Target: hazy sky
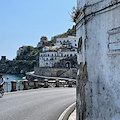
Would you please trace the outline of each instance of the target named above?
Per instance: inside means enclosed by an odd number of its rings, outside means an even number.
[[[35,47],[39,41],[40,37],[43,36],[47,36],[50,41],[51,37],[57,35],[55,34],[60,34],[67,31],[70,27],[71,29],[74,23],[71,20],[69,13],[72,9],[73,6],[76,6],[76,0],[0,0],[0,56],[7,56],[7,59],[11,59],[15,58],[17,49],[23,45],[31,45]]]

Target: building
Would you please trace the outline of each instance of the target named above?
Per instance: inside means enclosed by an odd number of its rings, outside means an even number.
[[[46,36],[42,36],[40,39],[41,41],[46,42],[48,41],[48,38]]]
[[[40,42],[38,42],[37,47],[38,48],[42,47],[42,45],[47,42],[48,42],[48,40],[46,36],[43,36],[40,38]]]
[[[37,47],[38,48],[42,47],[43,43],[43,41],[39,41],[41,42],[38,42]]]
[[[42,48],[42,50],[43,52],[48,51],[58,51],[56,50],[60,47],[56,46],[46,46]]]
[[[17,50],[17,56],[20,56],[21,53],[25,51],[23,50],[25,50],[29,47],[34,47],[32,46],[23,46],[18,49],[20,50]]]
[[[77,0],[77,8],[76,13],[73,18],[76,22],[76,39],[78,42],[78,57],[77,55],[79,70],[78,68],[77,79],[77,120],[120,120],[120,86],[119,88],[120,82],[120,15],[120,0]]]
[[[39,60],[39,67],[53,67],[55,63],[59,62],[60,60],[68,57],[76,56],[77,54],[77,52],[75,51],[64,52],[58,51],[54,52],[56,51],[46,51],[48,52],[44,52],[40,53]]]
[[[39,58],[39,67],[53,67],[55,63],[60,62],[60,60],[61,60],[68,57],[72,57],[77,55],[77,50],[76,48],[78,47],[74,47],[74,49],[68,46],[71,45],[75,46],[76,43],[77,45],[76,38],[72,36],[70,36],[66,38],[57,38],[55,46],[46,46],[42,48],[42,53],[40,53]]]
[[[66,44],[71,46],[75,48],[77,48],[78,43],[77,42],[76,37],[72,36],[69,36],[65,38],[57,38],[56,43],[57,46],[65,45]]]

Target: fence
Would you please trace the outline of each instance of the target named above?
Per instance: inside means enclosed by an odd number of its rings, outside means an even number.
[[[4,90],[4,92],[10,92],[12,89],[12,83],[10,82],[5,82],[3,86]],[[16,81],[16,91],[23,90],[23,85],[22,80],[20,81]]]
[[[40,84],[36,78],[33,82],[28,82],[28,80],[20,80],[16,81],[14,80],[10,82],[5,82],[3,86],[4,90],[4,92],[10,92],[24,90],[32,89],[41,88],[42,87],[43,88],[47,88],[52,87],[50,88],[55,87],[75,87],[75,85],[71,82],[73,81],[67,81],[69,82],[56,80],[54,81],[48,81],[46,78],[42,84],[40,81]]]

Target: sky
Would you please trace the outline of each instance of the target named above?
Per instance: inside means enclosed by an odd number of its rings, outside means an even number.
[[[30,45],[36,47],[38,42],[40,41],[40,37],[43,36],[47,36],[48,40],[49,40],[54,36],[65,32],[74,25],[74,24],[71,19],[70,15],[71,9],[72,11],[73,6],[76,6],[76,0],[0,0],[0,56],[6,56],[7,59],[11,60],[15,58],[17,54],[16,53],[19,48],[20,47],[24,45]]]

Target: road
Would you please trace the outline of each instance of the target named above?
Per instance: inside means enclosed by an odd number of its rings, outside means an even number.
[[[3,97],[4,98],[0,98],[0,120],[58,120],[59,117],[66,108],[74,102],[75,102],[76,97],[75,92],[76,92],[75,88],[40,88],[42,89],[38,89],[32,90],[22,91],[10,93],[5,93]]]

